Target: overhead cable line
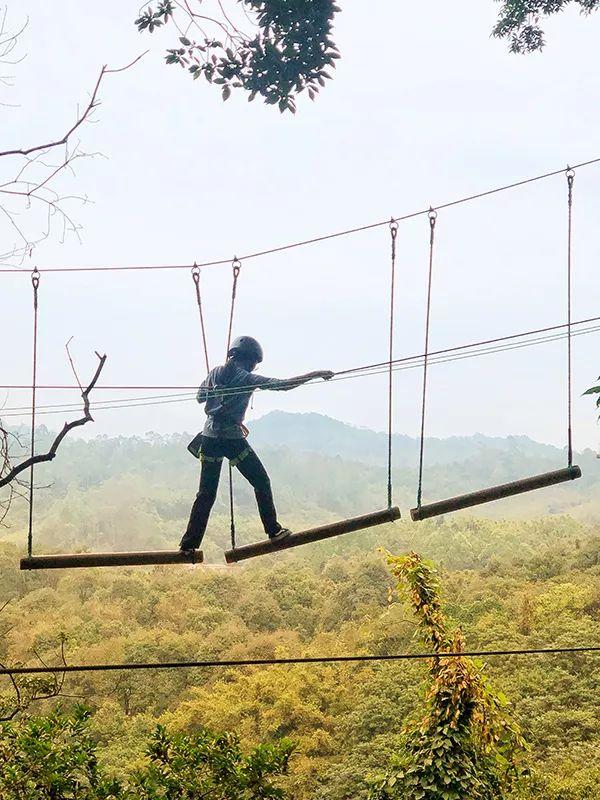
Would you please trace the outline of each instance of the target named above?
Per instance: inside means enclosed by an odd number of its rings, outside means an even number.
[[[75,672],[94,672],[204,668],[229,668],[286,665],[296,665],[399,661],[410,660],[427,660],[436,658],[479,657],[502,657],[519,656],[600,653],[600,646],[580,646],[572,647],[538,648],[503,650],[489,650],[454,652],[407,653],[400,654],[335,656],[262,659],[211,660],[201,661],[127,663],[116,663],[81,665],[46,665],[39,667],[4,667],[0,669],[0,675],[27,675]]]
[[[548,336],[544,336],[526,341],[515,341],[495,347],[491,346],[479,349],[472,352],[456,353],[454,347],[449,351],[438,351],[441,355],[429,358],[429,364],[446,364],[456,361],[515,350],[558,341],[567,337],[567,333],[558,333]],[[196,395],[196,391],[165,395],[149,395],[145,397],[118,398],[97,401],[94,405],[95,410],[100,411],[115,408],[135,408],[152,405],[167,405],[171,403],[179,403],[194,399]],[[337,374],[328,383],[335,381],[351,380],[355,378],[364,378],[387,373],[389,362],[384,363],[367,368],[359,367],[352,374],[349,369]],[[42,406],[38,405],[38,414],[60,414],[80,408],[78,403],[57,403]],[[419,355],[393,361],[393,372],[401,372],[408,369],[416,369],[422,365],[423,357]],[[31,406],[10,406],[0,413],[2,417],[19,416],[31,413]],[[572,336],[582,336],[600,332],[600,324],[573,333]],[[241,386],[227,393],[232,396],[242,393],[254,388]],[[67,389],[74,389],[74,386],[59,386],[41,387],[36,388]],[[113,386],[106,388],[117,389],[138,387],[125,387]],[[2,388],[31,388],[26,386],[1,387]],[[315,383],[307,383],[302,386],[315,386]],[[472,346],[464,345],[465,349]],[[154,387],[139,387],[141,389]]]
[[[51,267],[39,269],[43,273],[58,272],[88,272],[154,270],[176,270],[231,265],[231,257],[211,261],[182,264],[106,266]],[[245,254],[239,258],[244,261],[289,250],[382,227],[391,223],[388,219],[324,235]],[[439,211],[542,180],[559,175],[563,175],[566,169],[562,168],[517,181],[440,204],[436,204],[435,208]],[[431,207],[393,218],[393,222],[400,222],[428,214]],[[574,170],[600,163],[600,157],[568,167]],[[29,271],[18,268],[1,268],[0,273],[20,274],[29,274]]]
[[[508,341],[512,340],[560,330],[568,327],[569,322],[535,329],[450,347],[429,352],[429,358],[459,351]],[[131,391],[146,390],[187,390],[197,392],[198,385],[121,385],[97,385],[94,390],[127,390]],[[348,374],[371,370],[379,367],[388,369],[390,361],[383,361],[336,371],[336,377],[344,376]],[[41,384],[37,383],[37,390],[64,390],[79,389],[79,385],[67,384]],[[391,360],[393,365],[397,365],[423,359],[424,354],[416,354]],[[0,384],[0,389],[16,390],[21,389],[32,389],[32,384]],[[600,321],[600,316],[570,322],[572,327]],[[585,332],[593,332],[597,328],[590,328]],[[244,391],[251,387],[240,387]]]
[[[96,402],[93,406],[95,411],[129,408],[134,408],[188,402],[195,398],[196,392],[188,392],[169,395],[151,395],[146,397],[128,398],[118,398]],[[477,357],[515,350],[537,345],[561,340],[567,337],[566,332],[522,342],[512,342],[503,346],[482,348],[473,352],[457,353],[443,357],[443,353],[439,356],[429,358],[429,364],[439,365]],[[381,367],[371,368],[367,371],[363,368],[357,369],[355,374],[339,373],[329,382],[381,375],[388,372],[388,363],[384,362]],[[80,404],[66,404],[37,405],[37,415],[63,414],[78,409]],[[396,360],[393,366],[393,372],[419,368],[422,364],[423,356],[414,356],[409,358]],[[3,418],[25,416],[31,413],[31,406],[9,407],[0,413]],[[583,329],[572,334],[572,336],[580,336],[600,332],[600,325]],[[236,387],[228,395],[235,395],[256,387]],[[52,388],[76,388],[74,387],[48,387]],[[305,386],[317,384],[306,383]]]
[[[429,358],[462,350],[509,341],[515,339],[556,331],[568,327],[569,323],[560,324],[503,336],[475,342],[432,351],[427,354]],[[387,367],[388,362],[380,362],[364,366],[336,372],[336,376],[342,375],[360,370],[367,370],[377,367]],[[421,360],[425,358],[425,353],[415,355],[396,359],[392,362],[396,364],[414,360]],[[581,325],[593,322],[600,321],[600,317],[594,317],[570,323],[571,326]]]

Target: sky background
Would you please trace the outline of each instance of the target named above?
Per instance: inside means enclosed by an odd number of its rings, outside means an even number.
[[[295,118],[236,94],[225,104],[213,87],[163,63],[163,50],[176,44],[175,29],[141,36],[133,23],[139,6],[118,0],[98,4],[21,0],[9,3],[9,22],[15,28],[30,18],[19,47],[26,60],[8,70],[15,76],[14,87],[0,87],[0,113],[0,148],[32,145],[62,135],[88,97],[103,63],[119,68],[148,47],[152,50],[132,70],[105,78],[95,124],[80,129],[81,148],[105,156],[83,161],[60,184],[65,193],[87,195],[92,202],[69,207],[82,228],[80,244],[72,234],[62,243],[59,229],[36,249],[23,274],[0,274],[0,312],[7,332],[1,352],[1,383],[29,384],[31,367],[31,268],[176,263],[224,258],[389,218],[598,156],[597,62],[600,19],[565,12],[546,24],[548,46],[542,55],[510,56],[506,42],[489,38],[499,6],[493,1],[407,3],[342,1],[334,35],[342,55],[335,75],[314,103],[301,97]],[[431,331],[432,350],[566,321],[566,182],[563,175],[440,212],[437,225]],[[390,239],[384,228],[249,261],[241,266],[235,332],[259,337],[266,349],[262,373],[282,377],[315,369],[341,369],[386,359]],[[63,344],[70,338],[82,380],[95,370],[94,349],[109,354],[102,379],[105,384],[197,385],[205,375],[191,274],[186,271],[43,275],[40,290],[39,383],[73,383]],[[526,434],[545,443],[564,444],[566,435],[566,343],[560,342],[431,367],[427,433],[437,436]],[[272,410],[313,411],[381,431],[386,426],[386,378],[375,376],[304,387],[288,394],[256,394],[251,419]],[[423,350],[429,228],[426,216],[399,224],[396,357]],[[600,165],[579,170],[575,182],[573,319],[600,315],[599,255]],[[203,411],[192,401],[98,412],[86,435],[194,431],[203,426]],[[579,397],[599,373],[598,333],[574,339],[575,445],[596,447],[598,432],[592,399]],[[211,361],[224,357],[231,274],[229,266],[203,269],[202,280]],[[410,369],[395,374],[395,431],[418,435],[421,373]],[[27,392],[2,392],[7,422],[26,422],[26,417],[8,417],[9,409],[29,405]],[[77,392],[39,391],[38,404],[77,402]],[[97,400],[168,392],[97,391]],[[2,252],[11,246],[15,236],[1,220]],[[61,426],[63,414],[39,417],[47,426]],[[32,214],[20,218],[29,231],[42,221]],[[0,171],[3,181],[11,174],[5,162]]]

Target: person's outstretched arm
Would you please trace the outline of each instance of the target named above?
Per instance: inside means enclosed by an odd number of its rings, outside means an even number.
[[[285,379],[267,379],[266,383],[262,383],[257,387],[263,390],[286,391],[296,388],[314,379],[321,378],[325,380],[329,380],[334,376],[334,372],[327,370],[320,370]]]

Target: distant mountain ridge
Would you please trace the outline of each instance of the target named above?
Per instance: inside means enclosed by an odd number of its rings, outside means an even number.
[[[387,434],[351,425],[327,416],[315,413],[292,413],[280,411],[273,411],[249,424],[253,444],[258,447],[270,447],[283,446],[302,452],[310,452],[373,464],[382,464],[382,455],[387,452]],[[455,436],[443,439],[429,436],[425,439],[427,463],[431,465],[446,465],[478,458],[495,452],[504,456],[516,456],[543,461],[564,460],[565,452],[551,445],[539,443],[524,435],[497,437],[475,434],[470,436]],[[394,465],[398,468],[412,469],[418,465],[419,439],[403,434],[393,434]]]
[[[191,433],[158,434],[149,432],[144,436],[100,436],[87,440],[75,437],[65,439],[54,461],[36,467],[35,537],[39,548],[69,552],[85,546],[88,550],[161,549],[180,541],[198,485],[199,463],[186,449]],[[270,474],[280,518],[296,530],[381,509],[387,504],[387,438],[384,433],[358,428],[321,415],[274,412],[252,423],[251,440]],[[566,466],[566,454],[562,449],[537,443],[525,436],[501,437],[476,436],[426,440],[423,503],[430,502]],[[509,520],[568,515],[584,521],[600,521],[600,463],[592,450],[577,454],[583,478],[469,509],[465,516]],[[401,509],[409,540],[417,542],[430,523],[410,523],[409,509],[416,504],[418,440],[404,435],[394,436],[393,501]],[[234,491],[240,541],[251,541],[261,534],[252,487],[236,474]],[[209,561],[220,555],[229,535],[227,482],[223,479],[206,543]],[[18,497],[11,510],[10,528],[0,532],[0,540],[26,542],[27,504]],[[41,425],[36,440],[40,451],[48,447],[55,435]],[[449,525],[462,525],[457,515],[448,515]],[[367,539],[375,547],[379,532]]]
[[[144,436],[101,436],[88,440],[75,437],[65,439],[54,462],[39,465],[35,475],[41,487],[36,496],[36,507],[42,516],[47,513],[47,538],[67,536],[69,515],[79,506],[88,510],[69,535],[74,543],[84,536],[82,525],[86,527],[85,541],[96,541],[101,523],[92,521],[94,507],[102,508],[100,516],[112,508],[128,532],[135,526],[124,521],[132,514],[145,515],[141,527],[169,526],[176,518],[181,529],[197,488],[199,464],[187,451],[191,433],[158,434],[149,432]],[[322,415],[273,412],[251,423],[250,441],[260,454],[270,475],[281,515],[309,526],[324,520],[351,516],[385,506],[387,499],[387,434],[359,428]],[[480,435],[425,440],[424,504],[567,466],[565,450],[536,442],[526,436],[492,437]],[[589,448],[575,457],[583,472],[583,478],[477,507],[466,513],[476,517],[525,518],[567,514],[583,519],[600,519],[600,462]],[[405,435],[393,436],[393,498],[406,517],[416,498],[419,440]],[[236,476],[235,501],[240,513],[256,520],[255,501],[250,485]],[[40,450],[48,446],[54,435],[41,425],[36,438]],[[224,480],[217,504],[217,513],[227,513],[228,499]]]

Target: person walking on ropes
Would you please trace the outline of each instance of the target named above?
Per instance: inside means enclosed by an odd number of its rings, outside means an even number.
[[[187,446],[191,453],[201,459],[201,473],[199,489],[191,511],[187,529],[180,542],[181,553],[189,554],[200,546],[217,493],[223,459],[227,458],[253,486],[262,523],[265,531],[271,540],[281,540],[291,533],[278,522],[269,477],[261,461],[246,440],[248,431],[243,422],[252,394],[256,389],[280,391],[291,390],[315,378],[331,379],[335,373],[328,371],[317,371],[286,379],[273,379],[252,373],[263,358],[263,350],[258,341],[250,336],[240,336],[234,340],[229,350],[226,364],[212,369],[196,393],[198,402],[205,405],[207,418],[203,431]]]

